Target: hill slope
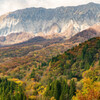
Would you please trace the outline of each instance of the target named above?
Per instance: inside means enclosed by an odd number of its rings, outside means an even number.
[[[12,46],[4,47],[1,48],[0,55],[0,77],[4,77],[17,78],[24,82],[25,84],[25,94],[26,94],[28,98],[34,99],[39,98],[40,100],[42,95],[44,98],[42,98],[43,100],[47,98],[48,100],[48,96],[47,94],[44,96],[45,90],[48,83],[49,82],[55,88],[56,85],[53,84],[60,84],[58,85],[61,86],[67,86],[63,84],[65,83],[68,82],[68,86],[71,92],[71,88],[70,84],[74,85],[73,84],[73,80],[71,84],[69,81],[73,79],[73,78],[79,81],[80,80],[82,79],[82,73],[87,70],[88,70],[92,67],[95,68],[96,66],[100,67],[99,63],[100,57],[99,59],[100,53],[100,37],[98,37],[89,40],[81,44],[80,45],[66,51],[67,49],[72,47],[74,44],[74,46],[77,44],[60,43],[55,44],[51,44],[43,48],[40,46],[44,44],[35,44],[30,41],[25,44],[20,44]],[[62,79],[67,80],[65,81],[60,81]],[[75,90],[74,93],[74,94],[70,96],[70,98],[75,94]],[[53,93],[51,90],[50,90],[50,93]],[[86,78],[88,75],[88,73],[86,77],[86,73],[85,76]],[[98,78],[97,78],[98,80],[100,79]],[[48,94],[48,89],[47,92]],[[50,95],[53,96],[52,94]],[[67,99],[62,99],[65,100]],[[53,83],[52,82],[53,79]]]
[[[51,79],[53,79],[58,78],[62,76],[68,78],[66,79],[70,78],[69,79],[73,77],[80,79],[82,76],[82,72],[89,69],[91,65],[92,67],[96,61],[99,61],[100,57],[99,59],[100,55],[100,38],[98,37],[96,38],[94,38],[89,40],[84,43],[80,44],[80,45],[73,48],[65,52],[64,54],[60,55],[57,56],[52,58],[49,65],[50,68],[49,69],[50,73],[46,73],[46,76],[46,77],[48,77]],[[47,76],[47,75],[51,75],[49,76],[51,77]]]
[[[81,44],[80,45],[68,50],[64,53],[56,56],[57,57],[53,57],[49,63],[49,67],[42,78],[41,79],[42,84],[48,84],[48,85],[46,89],[45,96],[52,99],[57,100],[78,100],[90,100],[94,99],[99,100],[100,96],[100,59],[100,37],[96,37],[98,38],[93,38]],[[76,91],[77,88],[77,93]]]
[[[1,36],[0,39],[0,45],[10,45],[20,43],[28,40],[34,37],[34,34],[30,33],[21,32],[19,33],[12,33],[6,36]]]
[[[80,43],[85,41],[91,38],[96,37],[100,37],[100,25],[93,25],[93,26],[85,30],[83,30],[83,31],[78,33],[72,37],[68,40],[66,41],[69,42],[74,42],[72,43],[76,42]]]

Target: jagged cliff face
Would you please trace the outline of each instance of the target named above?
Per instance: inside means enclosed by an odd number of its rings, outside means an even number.
[[[88,3],[90,4],[84,5],[73,7],[61,7],[53,9],[37,8],[29,8],[21,10],[16,11],[2,16],[0,18],[0,35],[2,36],[7,35],[11,33],[22,32],[31,32],[35,35],[39,35],[41,31],[42,36],[43,35],[51,34],[58,33],[56,34],[60,33],[62,35],[66,36],[66,38],[69,38],[79,32],[90,27],[91,26],[100,22],[100,4]]]

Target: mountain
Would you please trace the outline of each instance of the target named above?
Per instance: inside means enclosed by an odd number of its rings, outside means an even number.
[[[28,40],[34,37],[34,34],[30,33],[22,32],[18,33],[12,33],[6,36],[1,36],[0,39],[0,45],[8,45],[20,43]]]
[[[77,43],[81,43],[91,38],[95,37],[99,37],[100,35],[100,25],[94,25],[89,28],[85,30],[83,30],[83,31],[76,34],[69,39],[67,39],[67,41],[65,36],[61,36],[60,34],[56,35],[58,34],[47,35],[49,36],[44,35],[36,36],[32,33],[21,32],[19,33],[12,33],[6,36],[1,36],[0,39],[0,45],[3,46],[12,45],[16,44],[19,45],[24,44],[24,45],[32,43],[30,44],[43,44],[47,45],[50,44],[59,43],[63,42],[61,43],[68,42]]]
[[[100,98],[100,22],[100,4],[90,3],[89,4],[72,7],[61,7],[53,9],[37,8],[29,8],[15,11],[4,15],[0,17],[0,75],[0,99],[3,100],[61,100],[99,100]]]
[[[79,43],[81,43],[91,38],[96,37],[100,37],[100,25],[93,25],[93,26],[85,30],[83,30],[83,31],[78,33],[69,39],[65,41],[69,42],[76,43],[76,42]]]
[[[65,38],[69,38],[79,32],[90,27],[91,26],[98,23],[99,25],[100,19],[100,4],[90,3],[89,4],[77,6],[64,7],[60,7],[53,9],[37,8],[31,7],[33,8],[28,8],[11,12],[0,17],[0,36],[4,36],[9,34],[12,33],[26,32],[30,32],[37,36],[44,35],[49,35],[54,33],[56,34],[61,33],[59,34],[67,37]]]

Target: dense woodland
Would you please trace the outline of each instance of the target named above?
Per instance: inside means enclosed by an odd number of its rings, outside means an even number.
[[[66,77],[68,79],[70,79],[74,77],[78,79],[79,81],[82,77],[82,72],[84,72],[86,70],[90,69],[90,67],[94,65],[94,63],[100,60],[100,40],[99,38],[95,39],[97,38],[92,38],[94,39],[91,39],[84,43],[80,44],[78,45],[80,46],[78,46],[66,51],[66,52],[60,55],[56,55],[58,56],[52,58],[50,62],[50,73],[53,77],[51,78],[54,78],[54,76],[56,77],[57,75],[57,77],[62,75]]]
[[[7,78],[1,78],[0,81],[0,100],[26,100],[26,95],[25,97],[24,91],[22,87],[22,86],[19,85],[12,81],[7,80]]]
[[[96,37],[98,38],[93,38],[85,42],[78,45],[79,46],[72,47],[72,48],[68,50],[65,46],[67,44],[59,44],[46,47],[36,51],[33,49],[39,46],[41,47],[40,45],[36,46],[37,45],[30,45],[12,47],[2,47],[0,50],[0,58],[2,58],[0,62],[0,78],[1,76],[0,83],[0,96],[1,100],[100,100],[100,37]],[[69,48],[71,47],[70,45]]]

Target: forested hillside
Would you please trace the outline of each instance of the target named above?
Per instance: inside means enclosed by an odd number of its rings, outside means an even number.
[[[49,68],[47,72],[42,79],[47,79],[48,86],[46,90],[46,96],[51,97],[55,97],[56,100],[71,100],[72,96],[74,100],[90,100],[94,99],[99,100],[100,98],[100,71],[100,38],[93,38],[71,49],[67,50],[64,54],[58,55],[57,56],[52,58],[49,64]],[[74,97],[73,96],[73,95],[77,94],[76,97]],[[76,92],[76,89],[79,89],[79,91]],[[64,79],[64,82],[61,81]],[[81,84],[81,86],[77,85],[80,84]],[[88,87],[86,86],[91,85]],[[83,90],[80,90],[81,88]],[[43,83],[44,85],[44,80]],[[56,95],[55,93],[56,90]],[[75,80],[75,84],[74,82]],[[82,85],[83,83],[83,87]],[[89,91],[88,89],[89,87]],[[92,94],[91,92],[92,90]],[[70,81],[71,80],[73,81]],[[55,82],[52,82],[53,81]],[[97,93],[94,93],[95,92]]]
[[[80,79],[82,78],[82,72],[84,72],[84,71],[89,69],[91,65],[92,67],[96,61],[99,61],[100,57],[100,38],[94,38],[92,39],[91,39],[81,44],[78,45],[80,46],[77,46],[71,49],[67,50],[64,54],[58,55],[57,56],[52,58],[49,64],[50,68],[49,69],[50,72],[48,73],[51,75],[50,80],[51,78],[53,79],[60,77],[63,75],[64,78],[64,76],[69,79],[70,79],[74,77]]]
[[[26,100],[27,98],[28,100],[71,100],[72,98],[73,100],[92,100],[92,99],[99,100],[100,99],[100,37],[92,38],[87,41],[78,45],[78,46],[75,46],[77,43],[76,44],[73,44],[75,47],[71,48],[72,45],[67,43],[64,44],[64,43],[52,44],[50,46],[38,50],[34,50],[34,48],[36,48],[36,46],[31,43],[30,43],[31,45],[28,45],[28,43],[26,43],[26,45],[22,44],[21,45],[11,46],[11,47],[2,47],[0,52],[1,52],[0,55],[2,58],[0,62],[1,91],[0,94],[1,100],[5,100],[1,98],[10,98],[10,99],[7,99],[7,100],[17,100],[16,98],[16,94],[19,99],[18,100]],[[71,49],[67,50],[67,48],[71,48]],[[7,79],[3,78],[6,77]],[[39,45],[37,45],[37,48]],[[6,96],[3,96],[3,95],[6,95]],[[14,98],[14,99],[11,99],[11,98]],[[22,54],[20,52],[22,52]],[[12,88],[14,89],[12,90]],[[92,91],[91,93],[90,91]]]

